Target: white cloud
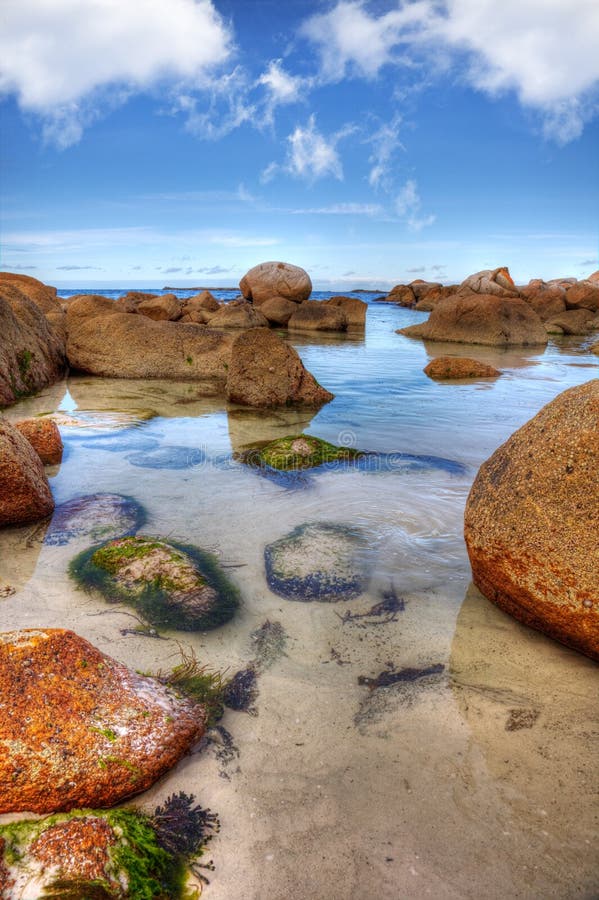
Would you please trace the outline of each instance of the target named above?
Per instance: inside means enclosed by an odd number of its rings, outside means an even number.
[[[267,70],[258,79],[257,84],[265,87],[269,93],[274,103],[281,104],[297,102],[301,97],[301,92],[306,83],[306,79],[299,76],[295,76],[291,75],[282,68],[282,60],[278,59],[270,62]]]
[[[313,16],[304,23],[302,33],[317,46],[320,58],[320,80],[337,81],[348,75],[374,78],[384,65],[421,66],[429,72],[433,66],[444,68],[452,64],[474,88],[494,96],[513,90],[522,106],[542,115],[544,135],[564,143],[579,136],[585,123],[599,111],[597,93],[599,86],[599,4],[596,0],[484,0],[417,0],[407,3],[398,1],[391,10],[379,15],[369,12],[365,0],[341,0],[329,12]]]
[[[326,80],[341,80],[349,71],[370,78],[376,76],[382,67],[398,58],[394,52],[400,43],[409,41],[414,34],[432,14],[433,4],[424,0],[418,0],[405,5],[398,3],[396,8],[379,16],[369,14],[362,0],[343,0],[327,13],[314,15],[305,22],[301,29],[302,33],[317,45],[321,60],[321,76]]]
[[[0,93],[14,93],[22,109],[46,118],[46,137],[65,147],[77,141],[83,128],[105,102],[114,103],[116,94],[122,100],[128,93],[150,90],[165,82],[187,82],[197,84],[218,64],[227,59],[231,53],[232,35],[210,0],[144,0],[143,4],[109,0],[4,0],[0,37]]]
[[[421,200],[416,183],[413,179],[409,179],[402,188],[396,198],[395,205],[396,211],[398,216],[406,221],[410,230],[419,231],[435,222],[436,216],[432,215],[421,216],[420,212],[421,208]]]
[[[343,170],[341,160],[335,146],[339,139],[347,135],[347,130],[338,133],[327,140],[316,128],[314,115],[311,115],[305,128],[298,125],[288,138],[288,155],[287,162],[284,168],[293,176],[313,181],[320,178],[331,176],[339,180],[343,180]]]
[[[372,204],[352,202],[343,202],[324,207],[316,208],[297,209],[291,210],[292,214],[313,214],[336,215],[348,215],[369,216],[371,217],[384,214],[384,210],[381,204]]]
[[[391,163],[394,153],[399,149],[404,149],[399,137],[399,131],[402,118],[397,114],[390,122],[382,125],[368,140],[374,147],[369,159],[372,164],[368,179],[371,186],[375,188],[382,188],[389,191],[391,181]]]

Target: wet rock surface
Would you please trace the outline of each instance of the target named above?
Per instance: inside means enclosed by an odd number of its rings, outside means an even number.
[[[190,631],[217,627],[232,617],[238,605],[239,599],[237,590],[224,575],[214,557],[196,547],[181,545],[145,536],[137,535],[116,539],[84,551],[71,563],[70,574],[83,588],[99,591],[107,601],[125,603],[134,607],[155,628],[167,627]]]
[[[38,521],[50,515],[54,508],[54,501],[41,459],[27,439],[5,419],[0,418],[0,526],[25,524]]]
[[[44,465],[56,465],[61,462],[63,453],[63,445],[59,430],[55,422],[49,418],[37,418],[24,420],[15,423],[15,427],[27,439],[38,455]]]
[[[424,369],[425,374],[431,378],[437,380],[465,379],[476,378],[494,378],[500,376],[501,372],[492,366],[474,359],[463,357],[454,357],[445,356],[434,358]]]
[[[472,567],[474,582],[486,597],[521,621],[594,658],[599,660],[599,581],[597,577],[597,536],[599,529],[599,380],[595,380],[563,392],[509,438],[480,469],[469,496],[465,514],[465,539]]]
[[[365,590],[369,575],[366,558],[367,542],[360,530],[332,523],[309,523],[298,527],[288,535],[265,547],[265,561],[267,582],[273,592],[291,600],[302,601],[335,602],[355,598]]]
[[[0,798],[0,812],[48,813],[82,807],[108,807],[147,788],[199,740],[204,730],[204,712],[201,706],[179,698],[153,680],[136,674],[72,632],[60,629],[30,630],[0,633],[0,679],[3,702],[10,713],[0,718],[0,778],[3,788]]]

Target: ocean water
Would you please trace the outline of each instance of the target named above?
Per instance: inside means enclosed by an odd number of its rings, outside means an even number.
[[[162,640],[135,633],[131,611],[77,590],[67,575],[68,562],[86,543],[52,544],[40,527],[0,531],[0,578],[15,590],[0,602],[2,630],[38,626],[69,627],[134,669],[157,670],[177,664],[181,647],[192,649],[203,663],[231,674],[255,661],[260,627],[276,622],[280,640],[259,672],[254,714],[229,710],[202,747],[131,804],[150,810],[173,791],[184,790],[220,814],[223,828],[209,848],[216,867],[205,893],[207,900],[258,900],[374,898],[594,898],[599,888],[596,817],[598,669],[590,660],[524,627],[496,609],[473,588],[462,533],[464,504],[479,465],[514,431],[563,390],[598,376],[586,339],[561,338],[542,349],[509,350],[422,343],[394,333],[427,315],[369,300],[365,334],[290,337],[307,367],[336,397],[319,411],[252,411],[200,396],[193,384],[73,376],[6,411],[10,419],[60,411],[66,457],[50,476],[57,503],[101,491],[131,496],[147,510],[145,532],[213,551],[241,592],[242,606],[231,623],[209,633],[162,632]],[[363,537],[363,592],[339,603],[296,602],[273,593],[266,579],[265,548],[304,524],[345,525]],[[378,452],[378,464],[310,472],[302,478],[268,477],[243,465],[234,455],[262,441],[303,431],[342,445]],[[503,371],[499,379],[437,384],[421,372],[428,360],[443,353],[478,357]],[[379,675],[408,669],[413,674],[385,684]],[[375,608],[391,596],[395,604],[381,616]]]

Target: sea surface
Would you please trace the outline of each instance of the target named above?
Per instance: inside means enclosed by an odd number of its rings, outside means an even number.
[[[204,895],[209,900],[399,900],[462,898],[590,899],[599,896],[597,793],[599,668],[592,661],[515,622],[473,589],[462,532],[464,506],[479,465],[518,428],[563,390],[598,376],[596,361],[583,338],[553,339],[545,350],[427,344],[394,333],[427,315],[373,300],[377,295],[357,294],[369,302],[365,334],[289,336],[308,369],[336,398],[316,413],[287,409],[269,412],[230,407],[220,398],[199,396],[193,383],[106,379],[76,375],[5,411],[11,419],[60,411],[65,457],[49,478],[58,504],[81,495],[108,492],[132,496],[148,513],[144,532],[213,551],[242,594],[242,607],[231,622],[209,633],[138,634],[132,611],[78,590],[68,577],[68,561],[86,545],[47,543],[43,527],[0,531],[0,579],[15,590],[0,602],[2,629],[46,626],[71,628],[134,669],[158,671],[177,664],[182,650],[192,649],[204,664],[231,674],[254,663],[264,633],[277,635],[260,667],[253,710],[226,713],[203,746],[131,805],[150,810],[176,790],[184,790],[220,814],[222,828],[209,847],[215,867]],[[274,594],[266,579],[264,548],[306,523],[342,524],[364,537],[362,594],[338,603],[300,602]],[[303,431],[335,443],[380,453],[376,466],[311,471],[302,478],[273,477],[246,467],[234,455],[261,442]],[[502,370],[498,379],[436,383],[422,373],[429,359],[445,353],[476,357]],[[377,606],[392,597],[390,612],[382,614]],[[237,293],[213,291],[228,300]],[[376,679],[384,672],[404,677]],[[63,298],[83,291],[59,291]]]

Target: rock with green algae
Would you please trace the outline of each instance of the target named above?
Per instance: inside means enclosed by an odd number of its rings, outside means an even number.
[[[368,579],[368,567],[367,558],[368,542],[359,529],[335,523],[320,522],[303,524],[284,537],[265,547],[265,562],[267,581],[273,592],[290,600],[305,601],[334,602],[353,599],[365,590]]]
[[[238,591],[221,570],[216,559],[209,553],[190,545],[181,545],[142,535],[122,537],[91,548],[76,556],[69,568],[71,576],[84,588],[99,591],[107,601],[125,603],[132,606],[152,625],[190,631],[210,629],[221,625],[232,617],[239,603]]]
[[[118,809],[111,811],[80,810],[43,819],[19,821],[0,827],[0,899],[29,900],[34,897],[40,900],[128,900],[191,900],[200,896],[199,883],[194,888],[188,882],[189,871],[204,881],[198,861],[219,824],[217,816],[194,803],[194,797],[181,793],[170,797],[151,815],[132,809]]]
[[[364,455],[361,451],[351,448],[334,445],[312,435],[302,434],[279,438],[259,448],[253,448],[239,455],[239,459],[247,464],[260,467],[268,467],[285,471],[310,468],[320,466],[327,463],[336,463],[346,461],[352,461]]]

